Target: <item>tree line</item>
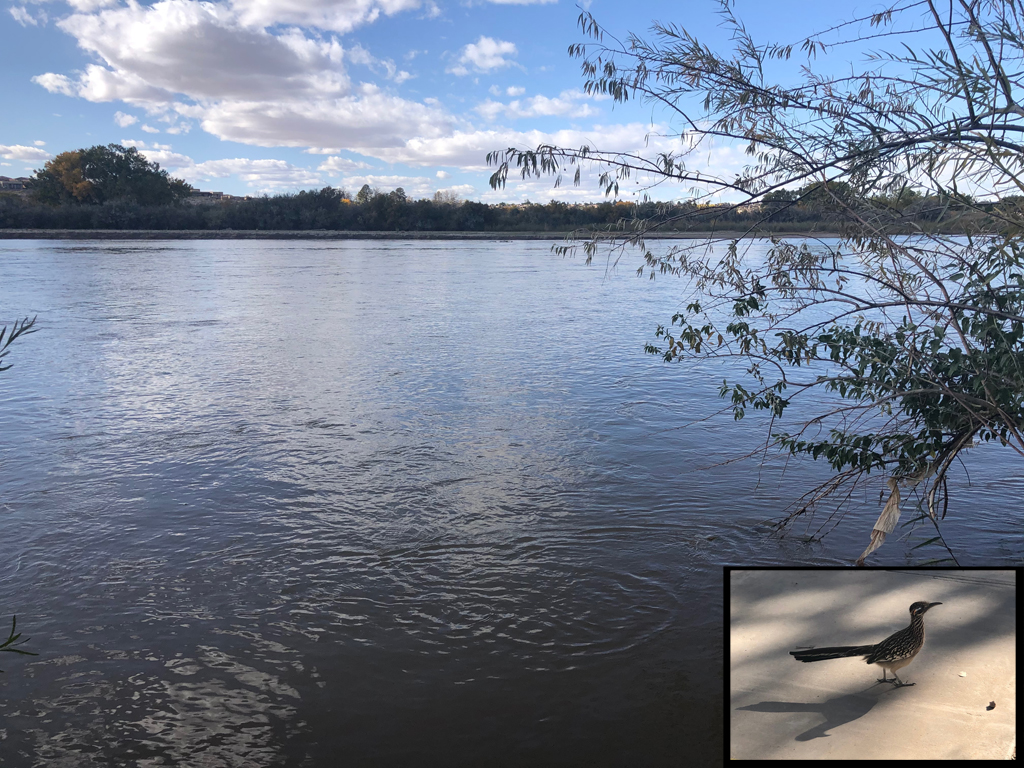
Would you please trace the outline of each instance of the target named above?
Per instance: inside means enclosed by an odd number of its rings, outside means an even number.
[[[841,182],[813,182],[792,190],[773,190],[755,205],[708,204],[691,201],[660,203],[651,201],[629,202],[613,199],[595,204],[571,204],[553,200],[547,203],[491,204],[460,200],[453,192],[440,191],[431,198],[410,199],[401,187],[388,193],[364,185],[354,197],[347,190],[331,187],[294,193],[197,203],[192,186],[166,172],[135,149],[112,144],[61,153],[34,173],[29,194],[0,193],[0,228],[23,229],[432,231],[563,232],[599,227],[630,228],[636,222],[663,220],[660,231],[701,232],[717,230],[806,232],[827,231],[844,217],[840,201],[850,193]],[[1024,199],[1011,198],[995,203],[980,203],[965,196],[927,195],[906,188],[895,195],[875,196],[875,215],[912,233],[923,229],[951,233],[986,231],[997,225],[999,207],[1018,206]]]

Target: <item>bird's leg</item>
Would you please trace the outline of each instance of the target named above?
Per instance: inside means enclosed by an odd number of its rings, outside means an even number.
[[[887,679],[885,676],[886,670],[883,666],[883,678],[875,680],[878,682],[884,682],[892,684],[894,688],[905,687],[915,685],[915,683],[905,683],[896,675],[895,670],[893,673],[894,679]]]
[[[898,678],[894,670],[893,674],[896,679],[897,683],[894,687],[896,688],[901,687],[907,687],[915,685],[915,683],[905,683]]]

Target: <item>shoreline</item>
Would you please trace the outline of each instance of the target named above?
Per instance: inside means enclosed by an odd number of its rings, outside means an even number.
[[[231,239],[310,240],[466,240],[497,241],[524,240],[564,240],[571,232],[493,232],[471,231],[398,231],[288,230],[132,230],[0,229],[0,239],[75,240],[186,240]],[[723,231],[719,232],[658,232],[645,234],[646,239],[678,239],[683,240],[715,238],[722,239],[766,239],[765,235],[747,235],[740,231]],[[775,232],[773,236],[787,238],[836,238],[838,234],[826,232]],[[631,233],[615,231],[598,233],[608,239],[628,237]]]

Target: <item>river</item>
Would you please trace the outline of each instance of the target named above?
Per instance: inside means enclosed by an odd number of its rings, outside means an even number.
[[[846,564],[862,550],[879,507],[877,492],[822,542],[767,538],[762,525],[827,472],[807,462],[723,462],[756,447],[766,425],[754,415],[736,423],[729,414],[686,426],[719,408],[720,369],[665,364],[642,348],[683,304],[678,280],[636,280],[631,265],[614,272],[553,255],[545,242],[2,241],[3,318],[39,315],[39,331],[15,342],[0,381],[4,432],[0,447],[0,622],[15,614],[38,657],[0,656],[0,761],[5,766],[488,765],[695,765],[720,763],[722,736],[722,569],[725,564]],[[1020,563],[1022,540],[1005,535],[1007,516],[1019,515],[1024,484],[1009,458],[987,449],[956,496],[965,506],[943,531],[965,542],[963,564]],[[921,559],[922,530],[883,548],[871,561],[903,566]]]

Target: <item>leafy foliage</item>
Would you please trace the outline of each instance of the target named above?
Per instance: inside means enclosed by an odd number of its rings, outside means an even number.
[[[27,642],[29,638],[21,639],[21,633],[16,633],[16,616],[12,618],[12,626],[8,638],[0,644],[0,652],[9,652],[24,655],[36,656],[39,654],[16,647]]]
[[[0,330],[0,372],[5,371],[11,368],[11,364],[3,365],[3,358],[9,353],[11,344],[19,337],[36,331],[35,325],[36,319],[34,316],[31,320],[27,318],[13,323],[9,335],[7,331],[7,325]],[[39,655],[16,647],[29,639],[20,640],[21,634],[16,632],[16,617],[12,617],[12,627],[7,639],[0,644],[0,652],[9,652],[27,655]]]
[[[166,171],[160,169],[159,164],[148,161],[136,148],[112,144],[104,146],[100,145],[59,154],[34,174],[33,185],[35,198],[48,204],[100,204],[110,201],[119,201],[143,205],[165,205],[175,203],[187,198],[192,188],[182,180],[170,178]]]
[[[675,121],[679,151],[645,154],[552,146],[491,152],[492,186],[502,188],[513,171],[525,178],[570,172],[579,184],[583,167],[596,169],[604,192],[616,195],[621,181],[639,175],[646,184],[685,183],[694,202],[731,197],[730,208],[758,211],[743,235],[769,237],[766,256],[757,256],[732,234],[658,251],[648,247],[648,236],[695,213],[663,205],[616,239],[619,257],[633,247],[644,257],[638,273],[683,275],[694,298],[647,349],[669,361],[735,357],[744,361],[749,379],[721,386],[737,419],[750,407],[772,414],[771,442],[787,453],[828,461],[836,475],[798,500],[785,524],[833,499],[835,513],[872,471],[882,473],[891,495],[860,563],[895,526],[902,487],[920,491],[927,517],[937,528],[949,505],[947,474],[957,458],[980,441],[993,441],[1024,456],[1024,271],[1022,260],[1024,208],[1013,194],[1024,190],[1024,107],[1018,101],[1024,52],[1023,10],[1019,0],[956,0],[941,8],[932,0],[898,4],[791,43],[757,43],[725,0],[719,12],[732,35],[733,50],[719,54],[677,25],[654,23],[652,43],[635,34],[620,42],[585,11],[579,24],[591,42],[570,45],[569,54],[581,60],[586,92],[657,104]],[[839,240],[793,241],[772,235],[772,222],[804,205],[822,211]],[[890,43],[896,52],[873,51],[846,75],[816,73],[817,56]],[[749,163],[736,175],[702,167],[709,147],[742,146]],[[593,232],[556,248],[563,254],[582,247],[589,262],[610,233]],[[789,431],[779,425],[798,399],[818,413]],[[805,59],[794,84],[778,84],[769,77],[798,55]],[[955,227],[962,237],[951,237],[926,222],[942,220]]]
[[[30,321],[27,317],[20,321],[15,320],[11,327],[10,334],[7,333],[7,325],[0,329],[0,372],[8,370],[11,366],[10,364],[4,365],[3,358],[10,352],[10,347],[16,339],[23,335],[35,332],[37,330],[35,327],[36,317],[33,317]]]

